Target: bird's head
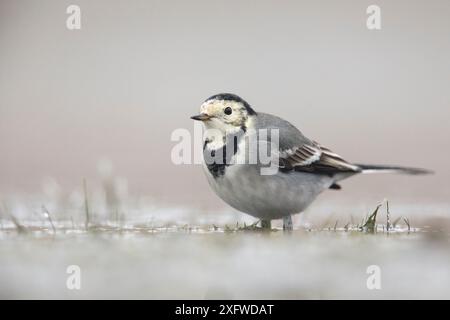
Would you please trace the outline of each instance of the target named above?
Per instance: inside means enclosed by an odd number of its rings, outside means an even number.
[[[200,106],[200,115],[192,116],[191,119],[202,121],[206,128],[219,130],[223,133],[236,131],[240,129],[245,129],[247,123],[250,117],[256,115],[256,113],[245,100],[234,94],[226,93],[222,93],[210,97]]]

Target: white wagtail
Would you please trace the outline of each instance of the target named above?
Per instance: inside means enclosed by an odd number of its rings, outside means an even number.
[[[217,195],[232,207],[260,219],[262,228],[270,228],[271,219],[283,219],[283,229],[292,230],[291,214],[299,213],[306,209],[321,192],[327,189],[340,189],[339,181],[359,173],[378,172],[396,172],[410,174],[425,174],[431,172],[423,169],[393,166],[353,164],[348,162],[335,153],[303,135],[297,128],[287,121],[270,114],[255,112],[245,100],[234,94],[222,93],[210,97],[201,106],[201,113],[190,118],[203,122],[206,131],[204,145],[204,170],[210,185]],[[277,130],[278,136],[277,150],[268,152],[277,155],[277,170],[275,174],[261,174],[262,162],[249,163],[235,160],[244,158],[248,160],[248,149],[245,138],[256,132],[256,138],[259,144],[262,140],[270,142],[270,134],[260,135],[261,129]]]

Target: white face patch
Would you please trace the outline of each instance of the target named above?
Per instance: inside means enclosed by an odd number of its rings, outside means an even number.
[[[232,127],[242,127],[249,116],[246,109],[242,103],[234,101],[222,100],[209,100],[202,104],[200,109],[201,113],[205,113],[212,117],[210,125],[218,128],[223,127],[229,128]]]
[[[201,105],[200,110],[201,113],[209,115],[211,118],[208,120],[203,122],[206,130],[204,137],[210,141],[209,147],[213,149],[221,148],[223,146],[226,135],[234,134],[241,130],[245,126],[246,128],[246,123],[249,118],[246,108],[242,103],[234,101],[212,99],[205,102]]]

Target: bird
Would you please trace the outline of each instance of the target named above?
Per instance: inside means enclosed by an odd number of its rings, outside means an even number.
[[[226,203],[237,210],[259,219],[262,229],[271,229],[271,220],[283,219],[283,230],[293,231],[292,215],[303,212],[316,198],[319,194],[328,189],[341,190],[340,181],[359,174],[378,172],[393,172],[413,175],[428,174],[433,171],[419,168],[385,165],[356,164],[345,160],[339,155],[317,142],[306,137],[302,132],[289,122],[277,116],[266,113],[256,112],[252,106],[238,95],[231,93],[220,93],[209,97],[200,105],[200,113],[190,118],[202,122],[205,130],[203,145],[203,170],[212,189]],[[248,161],[252,154],[261,155],[249,147],[249,141],[256,141],[257,147],[265,146],[276,170],[270,174],[262,174],[262,169],[268,165],[259,159],[252,162]],[[271,143],[276,140],[267,131],[277,131],[278,144]]]

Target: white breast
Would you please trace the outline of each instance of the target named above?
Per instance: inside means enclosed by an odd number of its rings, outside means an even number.
[[[256,165],[235,164],[226,167],[224,175],[215,178],[204,164],[204,170],[210,185],[217,195],[223,200],[231,206],[236,209],[261,219],[277,219],[289,214],[294,214],[303,211],[316,197],[319,193],[328,188],[333,182],[330,177],[323,175],[314,175],[309,173],[295,172],[286,173],[278,172],[276,175],[264,176],[260,174],[260,167]]]

